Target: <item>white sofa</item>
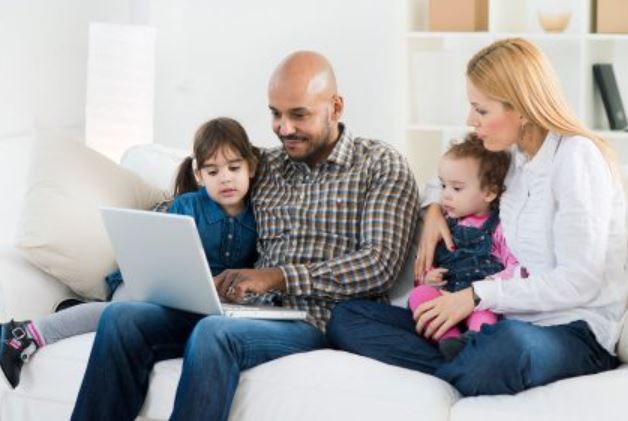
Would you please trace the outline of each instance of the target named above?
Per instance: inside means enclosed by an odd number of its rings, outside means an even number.
[[[338,351],[324,350],[288,357],[268,363],[243,373],[230,416],[230,420],[362,420],[493,420],[628,420],[628,407],[624,405],[628,390],[628,364],[611,372],[566,380],[511,396],[463,398],[447,383],[430,376]],[[3,203],[0,209],[0,319],[30,319],[49,313],[57,301],[72,294],[60,283],[32,266],[22,258],[13,245],[15,230],[19,220],[20,204],[25,188],[27,170],[32,142],[29,136],[0,139],[0,190]],[[71,413],[88,357],[93,335],[89,334],[62,341],[41,350],[24,368],[20,386],[13,390],[0,381],[0,421],[41,420],[68,420]],[[153,372],[146,401],[141,414],[143,419],[166,419],[169,415],[181,367],[180,359],[158,363]],[[178,154],[157,146],[144,146],[131,149],[122,164],[161,185],[167,184]],[[402,302],[404,293],[403,287],[395,292],[398,302]],[[628,329],[624,329],[623,342],[628,340]]]

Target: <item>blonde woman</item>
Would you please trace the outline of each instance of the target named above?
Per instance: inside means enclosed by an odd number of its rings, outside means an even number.
[[[619,364],[615,351],[622,316],[625,310],[628,284],[622,277],[626,257],[625,201],[611,146],[579,123],[567,106],[555,75],[546,57],[530,42],[518,38],[498,41],[479,51],[470,61],[467,68],[467,92],[470,105],[468,123],[482,140],[485,148],[492,151],[512,150],[513,158],[506,180],[506,190],[501,199],[500,217],[507,242],[528,276],[507,280],[480,280],[463,290],[445,295],[423,304],[412,315],[408,310],[370,301],[347,302],[336,307],[328,327],[328,337],[337,347],[396,365],[432,374],[451,383],[464,395],[510,394],[565,378],[613,369]],[[446,362],[430,339],[437,339],[475,310],[490,310],[504,317],[497,324],[484,326],[452,361]],[[419,280],[431,266],[436,244],[442,240],[452,247],[451,237],[439,205],[432,204],[427,212],[415,271]]]

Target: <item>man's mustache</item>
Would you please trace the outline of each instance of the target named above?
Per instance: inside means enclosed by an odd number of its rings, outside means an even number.
[[[283,141],[303,141],[307,140],[307,137],[305,136],[293,135],[289,135],[287,136],[282,136],[279,138]]]

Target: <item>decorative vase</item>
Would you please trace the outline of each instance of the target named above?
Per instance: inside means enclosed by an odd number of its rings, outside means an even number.
[[[538,18],[541,26],[546,32],[557,33],[563,32],[569,24],[572,12],[569,3],[561,0],[546,0],[542,6],[538,9]]]

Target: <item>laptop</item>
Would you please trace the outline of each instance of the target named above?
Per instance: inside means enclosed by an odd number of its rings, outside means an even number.
[[[149,302],[180,310],[209,315],[222,315],[232,317],[281,320],[302,320],[306,318],[306,311],[272,306],[253,306],[221,303],[211,273],[194,220],[189,216],[129,209],[102,207],[101,211],[105,227],[108,234],[119,266],[131,299]]]

